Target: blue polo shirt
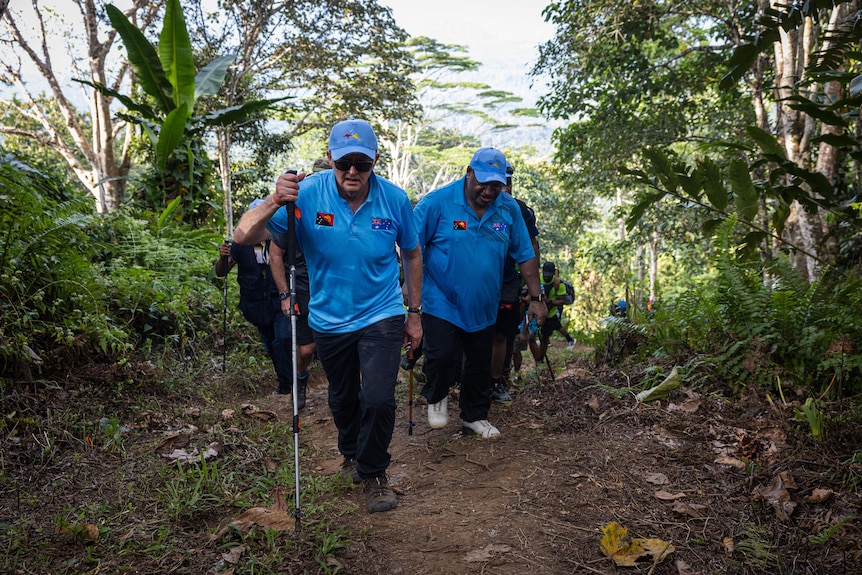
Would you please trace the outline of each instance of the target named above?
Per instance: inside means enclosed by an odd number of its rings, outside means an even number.
[[[467,201],[464,190],[465,177],[425,195],[413,211],[419,234],[419,243],[423,251],[423,311],[443,319],[468,332],[480,331],[496,322],[505,258],[510,256],[519,263],[535,258],[529,234],[518,204],[509,194],[501,193],[480,219]]]
[[[310,286],[309,323],[315,331],[331,333],[349,333],[366,327],[383,319],[404,314],[403,300],[399,279],[399,267],[396,254],[396,244],[403,250],[415,249],[419,245],[410,202],[406,193],[391,182],[372,173],[369,180],[370,189],[367,200],[355,213],[338,193],[334,171],[328,170],[310,175],[300,182],[300,193],[296,203],[297,239],[307,261]],[[275,235],[287,231],[287,211],[281,207],[267,224],[267,229]]]

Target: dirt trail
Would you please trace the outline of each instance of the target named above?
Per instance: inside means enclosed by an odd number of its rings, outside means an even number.
[[[461,437],[457,401],[450,400],[450,422],[446,429],[434,430],[427,425],[424,400],[416,394],[413,435],[407,435],[407,401],[401,402],[391,450],[390,482],[399,495],[399,508],[387,513],[367,514],[361,487],[343,496],[360,510],[343,518],[351,532],[364,534],[339,557],[342,574],[493,574],[619,573],[619,568],[600,552],[601,527],[615,521],[628,528],[634,537],[662,539],[675,547],[669,559],[655,566],[648,560],[640,570],[651,574],[778,573],[767,568],[779,556],[795,567],[782,573],[841,573],[849,565],[860,565],[832,548],[803,545],[813,526],[826,527],[829,514],[858,510],[859,494],[837,495],[830,503],[801,505],[793,521],[781,521],[768,502],[752,496],[754,488],[767,487],[790,453],[778,415],[765,404],[750,404],[747,411],[735,412],[727,402],[680,390],[665,402],[636,406],[628,396],[618,402],[593,384],[614,385],[631,385],[617,370],[597,374],[586,365],[570,365],[554,384],[533,374],[509,405],[493,404],[489,419],[503,434],[498,441]],[[318,375],[312,381],[301,440],[311,455],[311,473],[336,473],[341,460],[336,447],[335,430],[326,403],[325,381]],[[796,464],[793,471],[797,487],[791,497],[796,500],[824,483],[814,470]],[[745,545],[761,531],[760,537],[777,543],[753,558]],[[290,401],[274,397],[270,408],[289,418]],[[745,458],[757,460],[762,471],[757,477],[737,464]]]

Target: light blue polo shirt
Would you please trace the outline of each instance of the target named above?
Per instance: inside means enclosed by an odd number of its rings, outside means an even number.
[[[488,207],[481,220],[468,202],[464,193],[465,177],[427,194],[413,210],[423,254],[423,290],[422,305],[425,312],[445,320],[468,332],[478,331],[496,323],[502,281],[503,265],[507,254],[520,264],[534,257],[533,247],[519,206],[511,196],[503,192]]]
[[[328,170],[310,175],[300,182],[300,192],[296,204],[297,239],[307,261],[310,285],[309,324],[315,331],[331,333],[347,333],[359,330],[387,318],[404,314],[403,299],[399,279],[399,267],[396,254],[396,244],[406,251],[417,248],[418,240],[408,195],[393,183],[372,173],[369,180],[370,188],[367,200],[355,213],[337,191],[334,171]],[[287,232],[287,211],[281,207],[266,225],[273,234]]]

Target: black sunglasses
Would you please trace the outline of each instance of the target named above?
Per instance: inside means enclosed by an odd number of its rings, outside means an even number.
[[[357,171],[362,173],[370,171],[374,165],[374,161],[366,161],[334,160],[335,168],[341,171],[349,171],[353,167],[355,167]]]

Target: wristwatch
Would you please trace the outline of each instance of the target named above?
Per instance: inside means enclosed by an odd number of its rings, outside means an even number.
[[[408,313],[413,313],[421,315],[422,314],[422,310],[421,306],[419,307],[408,307],[407,310]]]
[[[279,299],[283,301],[284,300],[288,299],[290,296],[290,292],[280,292],[279,295]]]
[[[530,296],[530,301],[533,302],[543,302],[544,300],[544,295],[545,294],[541,293],[537,296]]]

